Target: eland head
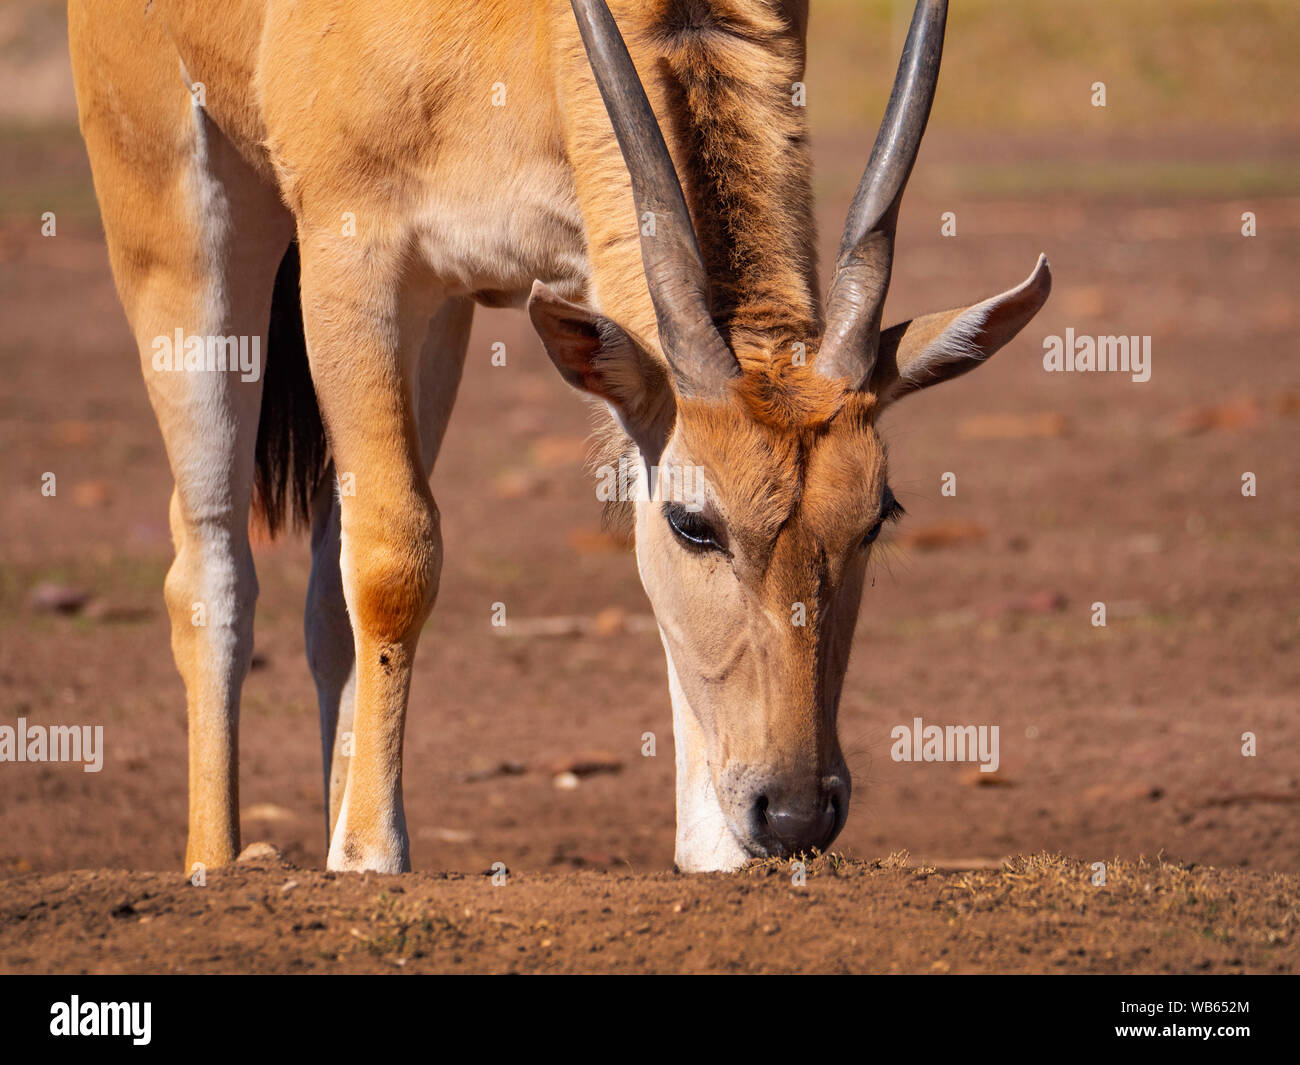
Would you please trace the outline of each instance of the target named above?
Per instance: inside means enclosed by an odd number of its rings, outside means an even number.
[[[677,866],[684,870],[727,869],[754,857],[789,855],[828,847],[846,822],[851,780],[837,736],[837,713],[870,555],[883,525],[900,515],[876,423],[882,411],[907,394],[972,370],[1013,338],[1044,304],[1051,285],[1045,257],[1020,285],[988,300],[881,328],[902,195],[918,152],[937,84],[946,18],[946,0],[919,0],[884,119],[849,213],[827,298],[811,323],[771,319],[758,327],[721,329],[715,317],[708,270],[666,140],[614,20],[601,0],[573,0],[582,40],[630,176],[647,291],[658,327],[657,344],[617,325],[618,306],[597,311],[562,299],[537,283],[528,308],[552,359],[568,382],[606,402],[633,445],[646,500],[636,507],[635,540],[639,573],[655,613],[667,656],[677,752]]]

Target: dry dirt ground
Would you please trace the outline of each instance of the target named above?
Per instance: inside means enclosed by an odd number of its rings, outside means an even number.
[[[865,602],[842,709],[842,732],[856,781],[852,813],[836,850],[865,860],[906,848],[923,864],[995,871],[921,874],[848,865],[796,892],[785,874],[685,881],[672,877],[672,746],[661,656],[628,553],[604,535],[583,454],[587,419],[514,314],[481,315],[459,408],[435,481],[448,545],[442,592],[417,665],[408,731],[406,792],[415,868],[458,872],[394,882],[325,877],[319,750],[299,617],[308,559],[300,540],[260,546],[257,663],[246,687],[241,741],[244,838],[274,842],[300,870],[214,874],[206,891],[183,886],[186,730],[161,601],[169,477],[96,232],[75,215],[49,240],[28,220],[6,219],[0,264],[6,327],[0,335],[0,499],[0,683],[5,721],[104,724],[106,761],[97,775],[67,765],[0,765],[0,968],[29,969],[359,967],[510,968],[1095,968],[1100,969],[1295,968],[1296,879],[1300,867],[1297,565],[1300,372],[1293,354],[1300,201],[1284,198],[949,197],[921,183],[905,214],[892,318],[979,295],[1022,277],[1041,246],[1052,254],[1057,289],[1028,334],[977,374],[911,400],[888,419],[893,485],[910,513],[881,555]],[[1080,333],[1129,332],[1153,335],[1152,380],[1045,374],[1041,338],[1070,326]],[[967,766],[892,762],[889,729],[919,716],[929,722],[1000,725],[1002,768],[990,777]],[[1158,856],[1199,868],[1218,898],[1089,885],[1091,862]],[[997,868],[1004,857],[1047,851],[1077,858],[1025,896]],[[71,615],[38,610],[31,596],[43,582],[73,587],[92,597]],[[953,140],[930,147],[930,169],[980,152]],[[583,761],[607,768],[561,790],[555,773]],[[513,871],[509,887],[489,890],[477,875],[500,861]],[[38,148],[41,155],[75,169],[75,139]],[[574,636],[540,635],[555,618],[577,618]],[[940,211],[958,212],[959,237],[938,236]],[[823,227],[830,243],[843,200],[832,193]],[[1238,234],[1243,209],[1261,219],[1258,238]],[[509,606],[505,633],[489,625],[493,602]],[[489,365],[492,341],[507,343],[507,368]],[[780,962],[759,939],[779,926]],[[55,498],[39,493],[45,471],[59,476]],[[1107,626],[1092,626],[1092,603],[1107,603]],[[1242,497],[1242,473],[1256,474],[1258,495]],[[940,494],[943,473],[957,474],[957,496]],[[642,757],[644,732],[655,733],[657,756]],[[1256,756],[1242,756],[1244,732],[1256,734]]]
[[[668,873],[586,872],[493,876],[459,873],[382,876],[303,871],[270,857],[214,873],[198,888],[178,874],[83,870],[0,882],[0,958],[8,972],[166,973],[456,972],[493,973],[959,973],[1295,972],[1300,877],[1208,868],[1187,869],[1164,862],[1110,863],[1105,885],[1093,885],[1093,870],[1077,861],[1044,855],[1009,862],[999,870],[959,871],[907,866],[904,854],[871,863],[826,856],[808,864],[798,885],[783,863],[761,863],[739,874],[685,878]]]
[[[300,626],[309,557],[301,539],[258,545],[257,659],[245,688],[241,734],[243,838],[273,842],[290,862],[211,873],[204,889],[181,877],[186,816],[184,711],[162,604],[169,474],[107,266],[75,130],[4,131],[0,179],[0,723],[103,724],[106,750],[102,773],[65,765],[0,764],[0,970],[454,970],[1296,971],[1300,849],[1300,606],[1297,602],[1300,446],[1300,199],[1294,194],[1300,138],[1273,130],[1151,136],[930,136],[904,209],[889,320],[978,298],[1019,281],[1046,249],[1057,279],[1051,302],[1021,338],[977,373],[909,400],[885,418],[893,487],[909,513],[874,562],[840,716],[856,792],[837,860],[816,865],[801,889],[785,867],[689,880],[671,875],[673,823],[671,726],[662,657],[628,551],[601,532],[592,478],[582,467],[589,415],[560,381],[519,313],[479,312],[457,415],[433,481],[447,539],[442,591],[417,661],[408,727],[405,795],[416,876],[396,879],[327,876],[316,714]],[[912,721],[1000,726],[1001,770],[890,760],[890,729]],[[1152,379],[1043,372],[1043,337],[1075,332],[1152,336]],[[822,247],[828,262],[866,142],[818,141]],[[40,609],[38,589],[55,585],[88,597],[68,613]],[[57,237],[40,236],[41,211],[57,211]],[[480,875],[499,861],[511,870],[505,887]],[[956,212],[957,236],[939,235],[943,211]],[[508,604],[504,631],[489,624],[495,602]],[[1109,863],[1105,887],[1090,883],[1095,861]],[[507,366],[490,365],[493,342],[506,343]],[[577,787],[556,787],[556,775],[576,767]],[[1241,235],[1244,211],[1256,215],[1258,236]],[[57,474],[57,496],[41,494],[44,473]],[[1093,603],[1106,604],[1106,627],[1093,626]]]

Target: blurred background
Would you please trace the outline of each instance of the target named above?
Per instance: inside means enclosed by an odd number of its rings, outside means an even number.
[[[1300,7],[1290,0],[954,0],[937,103],[903,209],[888,321],[980,299],[1019,282],[1046,250],[1056,279],[1051,301],[1021,337],[978,373],[911,399],[885,417],[893,486],[909,514],[874,561],[842,707],[842,737],[856,781],[852,812],[837,849],[865,858],[907,848],[915,858],[981,865],[1040,848],[1095,859],[1144,855],[1293,871],[1300,865],[1300,606],[1296,596],[1300,537],[1300,370],[1296,297],[1300,266]],[[0,722],[103,723],[107,752],[102,774],[63,765],[0,765],[0,873],[98,866],[180,869],[186,820],[184,699],[170,655],[161,584],[171,558],[166,522],[170,476],[108,268],[68,73],[64,4],[44,0],[0,0]],[[669,868],[673,842],[672,741],[662,655],[628,549],[604,531],[585,458],[589,413],[556,375],[520,313],[479,311],[459,406],[434,480],[447,546],[440,601],[421,645],[408,722],[406,801],[416,868]],[[309,556],[301,538],[256,547],[260,586],[255,667],[245,687],[241,738],[244,842],[267,838],[300,863],[323,864],[325,848],[315,703],[300,628]],[[807,80],[824,263],[829,263],[891,83],[911,4],[813,0]],[[889,730],[914,718],[1001,726],[1001,770],[890,761]],[[1044,373],[1042,338],[1065,332],[1152,336],[1152,378]],[[488,624],[496,601],[509,606],[505,636]],[[508,368],[490,367],[493,342],[507,343]],[[43,473],[57,474],[58,496],[41,496]],[[41,236],[43,212],[55,212],[57,236]],[[656,733],[657,756],[642,757],[643,733]],[[1106,627],[1091,624],[1095,602],[1107,604]],[[956,474],[957,495],[940,495],[944,474]],[[1257,755],[1242,757],[1244,732],[1256,735]],[[1257,495],[1241,495],[1245,472],[1256,474]]]

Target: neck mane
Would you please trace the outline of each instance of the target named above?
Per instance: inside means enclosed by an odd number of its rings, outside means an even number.
[[[788,341],[807,340],[820,334],[810,160],[805,107],[794,103],[795,83],[803,82],[807,0],[635,0],[612,5],[674,159],[709,275],[714,320],[744,365]],[[565,55],[562,107],[569,111],[568,146],[588,230],[593,285],[591,295],[604,312],[649,340],[657,336],[643,272],[629,179],[575,32]]]

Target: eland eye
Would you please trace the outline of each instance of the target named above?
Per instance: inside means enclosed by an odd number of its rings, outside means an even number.
[[[902,506],[897,501],[890,488],[886,486],[883,492],[879,514],[879,520],[866,533],[862,542],[864,547],[873,543],[878,537],[886,521],[897,521],[903,516],[905,512]]]
[[[698,551],[724,551],[718,535],[710,524],[698,513],[678,504],[670,504],[664,507],[665,518],[676,537],[690,549]]]

